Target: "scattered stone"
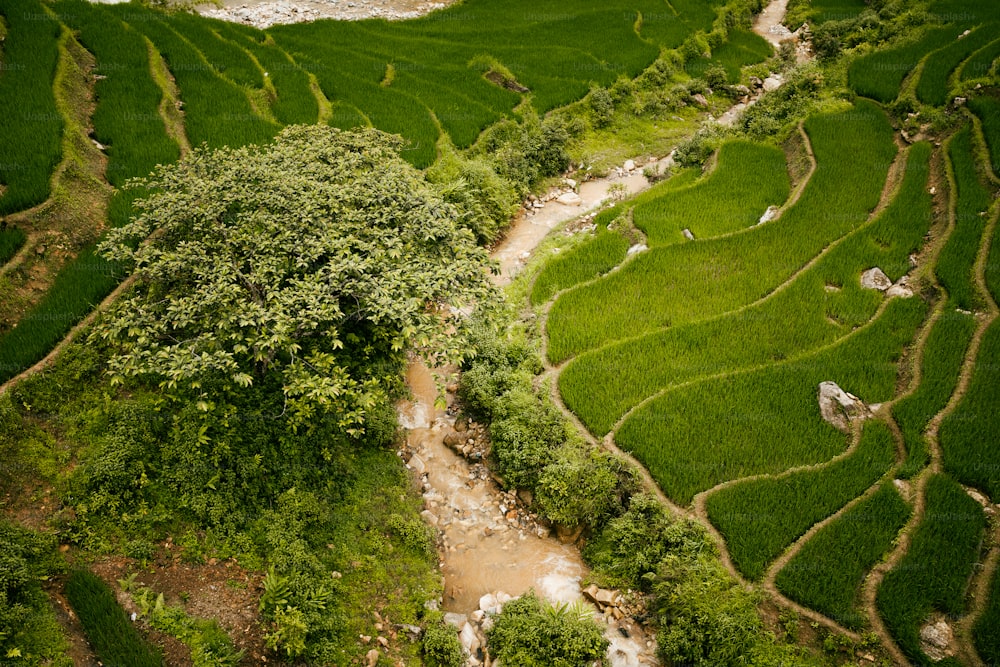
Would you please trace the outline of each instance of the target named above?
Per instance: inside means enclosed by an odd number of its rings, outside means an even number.
[[[778,89],[782,85],[783,81],[782,76],[775,74],[766,78],[763,82],[762,87],[765,92],[770,92]]]
[[[974,489],[967,487],[965,490],[970,497],[978,503],[985,508],[989,506],[990,502],[988,498],[978,491]]]
[[[499,614],[499,603],[495,594],[490,593],[482,596],[479,601],[479,609],[489,614]]]
[[[481,643],[475,629],[471,624],[467,622],[463,626],[459,634],[459,639],[466,651],[471,655],[475,655],[480,647]]]
[[[865,271],[861,276],[861,287],[867,289],[876,289],[882,291],[888,290],[893,284],[886,274],[879,267],[875,267]]]
[[[582,198],[574,192],[567,192],[558,196],[556,200],[558,203],[569,206],[580,206],[582,203]]]
[[[909,482],[905,480],[896,478],[898,479],[893,479],[893,483],[898,492],[906,498],[910,498],[910,492],[911,490]]]
[[[426,470],[426,466],[422,459],[414,453],[410,458],[408,465],[413,471],[419,475],[422,475]]]
[[[461,417],[455,420],[454,429],[457,433],[465,433],[468,429],[468,421],[465,417]]]
[[[648,246],[642,243],[631,246],[627,251],[627,256],[631,256],[648,250]]]
[[[692,95],[692,100],[699,106],[706,109],[709,105],[707,100],[704,95],[700,93],[695,93],[697,94]]]
[[[461,434],[453,431],[446,434],[443,439],[444,444],[454,451],[460,451],[461,447],[465,444],[465,437]]]
[[[563,184],[568,187],[574,190],[576,189],[578,185],[577,181],[571,178],[563,178]]]
[[[423,510],[420,514],[425,522],[432,526],[437,526],[439,522],[438,516],[429,510]]]
[[[909,298],[913,297],[914,294],[912,290],[908,285],[908,276],[904,276],[886,291],[886,295],[890,297]]]
[[[953,99],[953,105],[956,107],[960,107],[965,105],[967,101],[967,97],[958,96]]]
[[[517,492],[517,498],[526,506],[530,506],[533,502],[533,495],[531,491],[527,489],[519,489]]]
[[[758,224],[763,224],[771,221],[775,219],[779,211],[779,207],[771,205],[773,206],[769,206],[759,219]]]
[[[634,171],[636,168],[635,160],[629,159],[624,162],[623,167],[624,171],[629,172]]]
[[[835,382],[826,381],[819,384],[818,401],[823,419],[838,429],[844,432],[850,432],[852,421],[861,420],[870,416],[869,410],[861,400],[840,388]]]
[[[929,623],[921,629],[920,634],[921,649],[934,661],[939,661],[954,654],[951,645],[954,638],[952,629],[946,620],[942,619]]]
[[[468,617],[464,614],[453,612],[447,612],[444,616],[444,622],[449,625],[453,626],[457,629],[461,629],[468,621]]]
[[[689,240],[694,240],[695,238],[694,234],[692,233],[690,229],[686,228],[682,230],[682,233],[685,238]]]
[[[372,648],[374,649],[369,650],[365,656],[364,661],[365,667],[376,667],[380,656],[380,652],[376,649]]]

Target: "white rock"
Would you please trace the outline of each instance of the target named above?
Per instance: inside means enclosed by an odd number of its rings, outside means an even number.
[[[561,194],[557,197],[556,201],[564,205],[571,206],[578,206],[582,204],[582,200],[580,196],[574,192],[569,192]]]
[[[634,171],[636,168],[635,160],[629,159],[624,162],[623,167],[624,171],[629,172]]]
[[[763,87],[764,91],[770,92],[775,90],[781,86],[783,82],[782,76],[774,74],[768,77],[763,81]]]
[[[838,429],[844,432],[850,432],[853,421],[867,418],[871,413],[861,400],[840,388],[834,381],[821,382],[818,391],[818,401],[823,419]]]
[[[867,289],[876,289],[882,291],[888,290],[893,284],[886,274],[879,267],[874,267],[863,272],[861,276],[861,287]]]
[[[563,179],[563,183],[568,187],[575,190],[578,184],[576,180],[568,178]]]
[[[759,219],[758,224],[763,224],[770,221],[775,219],[779,211],[779,207],[771,205],[773,206],[769,206]]]
[[[494,614],[499,613],[497,597],[493,594],[486,594],[481,597],[479,601],[479,609],[487,613],[492,613]]]
[[[631,246],[627,251],[627,256],[631,256],[648,250],[648,246],[642,243]]]
[[[689,240],[694,240],[695,238],[693,234],[690,229],[686,228],[682,230],[682,233],[685,238]]]
[[[886,295],[890,297],[911,298],[914,294],[908,285],[908,276],[904,276],[886,291]]]
[[[468,621],[468,617],[464,614],[461,614],[453,612],[447,612],[444,616],[444,622],[460,630]]]
[[[939,661],[953,654],[951,647],[954,638],[952,629],[946,620],[942,619],[926,625],[920,630],[920,638],[921,648],[932,660]]]
[[[459,635],[460,642],[469,654],[475,655],[481,644],[474,627],[468,622],[463,625]]]
[[[415,454],[411,456],[409,462],[409,466],[413,471],[419,475],[424,473],[426,470],[426,466],[422,459]]]

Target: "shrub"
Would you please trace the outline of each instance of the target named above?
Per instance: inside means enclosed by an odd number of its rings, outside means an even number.
[[[625,472],[623,462],[604,450],[587,446],[581,442],[563,445],[556,453],[553,461],[545,466],[541,473],[536,490],[538,503],[545,516],[558,523],[570,526],[581,524],[598,525],[607,515],[620,509],[621,500],[616,493],[620,488],[619,475]]]
[[[586,667],[597,661],[603,664],[608,641],[604,638],[599,627],[592,619],[588,608],[558,607],[549,607],[541,602],[532,590],[506,604],[488,635],[490,653],[504,664],[522,667]]]
[[[429,624],[425,630],[423,638],[423,654],[425,667],[462,667],[465,663],[465,658],[462,647],[454,628],[442,622],[438,621]]]

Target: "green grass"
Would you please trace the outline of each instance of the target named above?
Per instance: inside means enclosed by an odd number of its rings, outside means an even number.
[[[979,545],[986,522],[981,506],[964,492],[962,487],[945,475],[935,475],[927,481],[925,515],[917,527],[906,555],[884,578],[877,594],[877,606],[887,628],[907,657],[920,664],[933,664],[920,650],[919,631],[932,612],[938,611],[957,618],[965,610],[965,595],[970,575],[978,559]]]
[[[962,65],[959,79],[964,82],[975,79],[988,77],[992,67],[995,62],[1000,56],[1000,39],[996,39],[986,46],[982,48],[974,54]]]
[[[918,39],[896,48],[874,52],[861,57],[852,62],[848,71],[849,86],[859,95],[885,103],[895,100],[905,77],[914,69],[925,55],[953,43],[955,39],[962,31],[961,27],[950,26],[939,28],[931,28]]]
[[[957,187],[955,213],[955,227],[941,253],[935,269],[939,281],[949,294],[950,302],[962,309],[973,311],[983,306],[974,284],[974,265],[987,219],[985,215],[993,200],[978,178],[976,161],[972,143],[972,126],[967,126],[953,136],[948,148],[948,157],[952,167]]]
[[[268,143],[279,130],[278,125],[263,118],[254,111],[245,90],[220,75],[202,54],[168,24],[168,20],[163,14],[131,4],[108,5],[108,10],[150,38],[162,55],[175,79],[184,105],[185,127],[189,139],[194,146],[205,143],[210,147]]]
[[[926,307],[920,299],[892,300],[881,317],[846,340],[838,341],[835,346],[759,370],[736,373],[722,378],[699,381],[670,390],[632,412],[615,435],[617,444],[637,457],[669,497],[684,505],[696,494],[722,482],[756,474],[777,474],[791,467],[825,461],[844,450],[845,436],[821,419],[816,397],[818,384],[830,379],[868,403],[885,401],[893,395],[899,357],[925,315]]]
[[[168,21],[173,29],[196,48],[213,68],[227,79],[239,86],[260,90],[264,85],[263,72],[242,47],[231,41],[220,36],[219,29],[226,30],[228,24],[222,21],[203,17],[183,12],[177,12],[169,15]]]
[[[1000,25],[994,23],[990,23],[978,27],[968,35],[931,54],[926,61],[916,88],[917,99],[933,106],[943,106],[950,100],[949,77],[961,63],[973,53],[995,38]]]
[[[21,229],[14,227],[4,227],[0,229],[0,265],[4,264],[14,257],[24,244],[27,238],[25,233]]]
[[[973,641],[979,655],[987,665],[995,665],[1000,664],[1000,633],[996,632],[1000,625],[1000,568],[994,574],[989,591],[989,597],[987,605],[982,615],[973,628]]]
[[[893,541],[910,516],[910,508],[890,483],[886,483],[872,496],[861,501],[822,529],[812,537],[778,574],[775,581],[777,588],[792,600],[817,611],[851,629],[861,629],[867,625],[867,617],[857,602],[861,584],[869,571],[891,547]]]
[[[5,188],[0,197],[0,215],[8,214],[34,206],[46,200],[50,192],[50,178],[61,157],[61,138],[64,120],[56,107],[53,86],[59,55],[57,41],[60,34],[60,25],[37,0],[0,0],[0,12],[6,20],[7,30],[0,61],[0,132],[0,184]],[[8,247],[15,244],[17,237],[9,236],[2,245]]]
[[[66,595],[82,625],[90,645],[100,660],[107,665],[127,665],[131,667],[162,667],[163,659],[158,649],[145,642],[117,602],[113,591],[98,577],[88,571],[76,570],[71,575],[66,585]]]
[[[812,17],[813,22],[818,24],[828,21],[839,21],[854,18],[859,15],[862,11],[868,7],[868,3],[863,0],[812,0],[811,5],[814,10]]]
[[[900,191],[883,213],[866,226],[857,230],[805,272],[798,275],[785,291],[745,310],[704,321],[680,325],[587,352],[572,360],[559,376],[559,389],[566,403],[596,435],[604,435],[629,408],[659,390],[700,377],[778,361],[829,343],[870,319],[883,299],[880,293],[860,288],[860,273],[873,266],[880,266],[895,280],[909,270],[908,256],[920,247],[931,220],[931,199],[926,189],[930,144],[918,143],[911,150]],[[838,285],[839,291],[829,292],[827,285]]]
[[[223,36],[244,46],[259,62],[276,91],[276,98],[271,101],[271,110],[277,120],[284,124],[311,124],[317,121],[319,113],[319,104],[312,90],[308,73],[285,52],[272,44],[265,43],[267,34],[241,24],[215,24],[215,31]]]
[[[106,176],[110,184],[120,187],[130,178],[148,175],[157,164],[168,164],[179,159],[179,147],[167,134],[164,121],[159,112],[162,92],[152,77],[147,46],[143,36],[97,5],[81,0],[62,0],[54,7],[75,31],[84,47],[94,55],[97,61],[95,72],[102,77],[95,83],[95,93],[98,103],[93,115],[94,137],[107,147],[108,161]]]
[[[819,470],[808,470],[781,477],[746,481],[723,489],[709,496],[706,507],[710,519],[723,535],[735,566],[750,580],[761,580],[769,564],[814,524],[832,514],[866,490],[888,471],[894,460],[894,446],[891,431],[879,421],[866,424],[857,450],[845,458]]]
[[[628,240],[618,233],[602,229],[592,238],[547,262],[544,268],[533,284],[531,295],[531,303],[538,304],[546,302],[558,291],[600,276],[614,268],[624,260],[629,246]]]
[[[971,98],[968,103],[970,108],[981,120],[984,137],[988,148],[993,174],[1000,177],[1000,100],[997,96],[987,94]]]
[[[659,197],[645,197],[634,207],[634,224],[647,235],[647,243],[652,247],[684,242],[683,229],[690,229],[697,238],[709,238],[749,228],[756,223],[769,205],[780,205],[788,198],[790,187],[784,155],[779,149],[743,141],[725,143],[719,151],[717,168],[708,177],[686,188],[669,190]]]
[[[928,446],[924,433],[931,419],[946,406],[957,384],[965,353],[978,324],[973,316],[957,312],[954,308],[948,308],[935,323],[928,337],[923,355],[920,383],[915,391],[895,404],[892,409],[893,415],[902,433],[908,457],[897,474],[903,478],[912,477],[929,462]]]
[[[1000,320],[994,322],[984,334],[969,388],[956,409],[943,420],[940,429],[940,442],[944,467],[958,482],[983,490],[992,500],[1000,499],[1000,458],[998,454],[997,444],[1000,440],[1000,336]]]
[[[742,67],[762,62],[771,56],[774,52],[769,42],[755,33],[745,30],[734,29],[729,31],[726,42],[712,52],[711,58],[697,58],[686,63],[685,70],[691,77],[702,77],[707,69],[714,66],[721,66],[726,70],[727,79],[730,84],[739,83]]]
[[[60,270],[52,285],[41,299],[18,323],[14,328],[0,336],[0,382],[8,380],[42,359],[66,334],[74,325],[82,319],[106,296],[119,284],[123,274],[120,268],[97,255],[94,245],[90,245]]]
[[[871,103],[861,102],[853,109],[839,113],[813,116],[806,124],[819,165],[798,202],[775,223],[753,227],[725,238],[700,240],[652,249],[599,281],[566,292],[554,303],[548,319],[549,357],[554,363],[619,339],[714,316],[744,306],[767,295],[833,241],[865,222],[878,202],[887,171],[896,151],[885,114]],[[763,200],[746,205],[758,217],[770,202]],[[739,202],[733,201],[733,209],[743,215]],[[713,203],[702,200],[704,207]]]

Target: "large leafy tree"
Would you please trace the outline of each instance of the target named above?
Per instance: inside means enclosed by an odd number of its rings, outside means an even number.
[[[407,350],[416,349],[432,363],[460,360],[465,351],[455,331],[460,328],[462,308],[496,298],[489,280],[489,256],[462,222],[473,213],[443,200],[440,190],[400,157],[400,139],[374,130],[342,131],[319,126],[286,128],[271,145],[218,150],[198,149],[177,164],[161,167],[142,184],[151,194],[137,203],[137,214],[127,226],[111,231],[100,249],[106,257],[131,263],[138,277],[137,285],[97,328],[98,334],[117,346],[109,367],[114,378],[149,374],[160,377],[165,388],[193,390],[207,408],[213,399],[207,387],[245,387],[265,379],[281,382],[289,414],[298,422],[320,411],[334,410],[349,431],[362,430],[366,412],[382,398],[390,379]]]

